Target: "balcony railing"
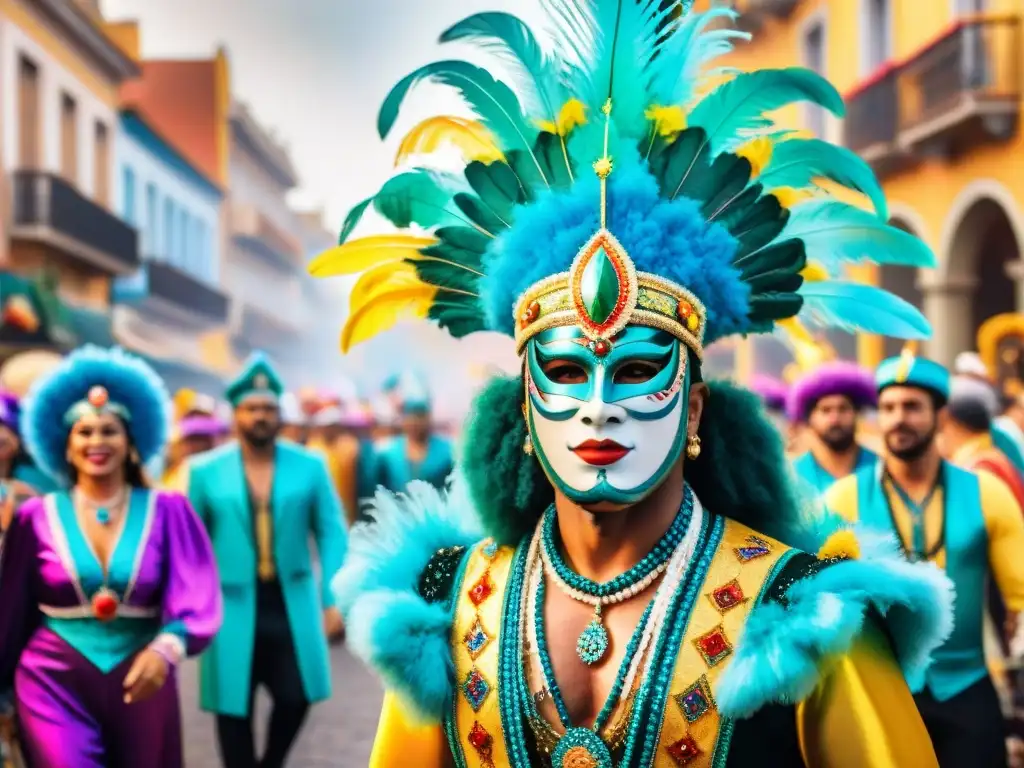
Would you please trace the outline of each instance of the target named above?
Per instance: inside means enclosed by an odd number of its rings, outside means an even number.
[[[270,260],[292,267],[301,263],[303,258],[303,248],[299,239],[282,230],[257,208],[247,205],[235,205],[231,211],[231,227],[233,237]]]
[[[846,146],[862,155],[881,174],[926,154],[952,155],[973,144],[1010,137],[1017,127],[1021,96],[1021,40],[1018,17],[983,17],[964,20],[908,59],[885,67],[847,96],[847,113],[844,130]]]
[[[932,138],[947,138],[959,143],[982,137],[1007,138],[1012,134],[1020,108],[1021,86],[1021,44],[1019,19],[1014,17],[967,19],[901,66],[898,84],[899,119],[902,142],[910,146]]]
[[[171,265],[160,262],[149,262],[147,266],[149,296],[159,299],[180,308],[213,324],[220,324],[227,321],[229,310],[229,300],[226,294],[192,276],[185,271]]]
[[[55,175],[43,172],[21,170],[13,174],[13,217],[12,236],[16,239],[42,242],[98,270],[112,274],[127,274],[139,267],[138,237],[135,229],[99,205],[85,197],[67,182]]]

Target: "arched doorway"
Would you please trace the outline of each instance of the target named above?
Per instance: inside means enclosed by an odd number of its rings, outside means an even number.
[[[924,296],[919,285],[917,268],[887,264],[879,267],[879,283],[880,287],[905,300],[919,309],[923,309]],[[903,340],[884,337],[884,349],[885,357],[891,357],[899,354],[904,344]],[[920,233],[916,232],[906,220],[895,217],[888,222],[893,226],[909,234],[920,237]]]
[[[965,286],[966,300],[961,306],[961,316],[954,319],[968,326],[970,348],[974,348],[977,332],[984,322],[994,316],[1017,311],[1017,285],[1007,272],[1009,265],[1020,258],[1020,250],[1011,220],[1002,205],[992,198],[982,197],[975,201],[965,212],[956,228],[947,257],[946,273],[948,282]]]

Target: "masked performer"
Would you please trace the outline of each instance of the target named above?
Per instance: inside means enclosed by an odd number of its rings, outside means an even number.
[[[32,766],[87,768],[179,768],[182,764],[180,717],[175,669],[182,657],[203,651],[221,626],[220,588],[210,543],[202,524],[183,495],[148,490],[141,466],[164,448],[170,414],[169,399],[157,375],[143,362],[119,350],[85,347],[72,354],[57,370],[36,383],[27,400],[22,421],[27,448],[41,468],[70,489],[31,500],[19,508],[0,556],[0,690],[13,685],[24,749]]]
[[[302,726],[311,703],[330,698],[331,689],[327,639],[341,633],[341,618],[329,588],[329,578],[339,569],[347,547],[341,508],[322,457],[277,435],[280,428],[279,401],[284,385],[265,357],[256,354],[226,391],[227,398],[233,406],[238,440],[195,459],[189,474],[189,496],[211,535],[224,589],[225,626],[200,662],[201,707],[217,714],[218,741],[226,768],[277,768],[284,765],[289,751]],[[269,690],[274,703],[263,758],[256,759],[252,717],[254,691],[260,684]],[[310,542],[316,542],[323,577],[318,584]]]
[[[942,410],[947,404],[950,392],[949,373],[941,364],[915,356],[910,348],[900,356],[883,361],[876,374],[879,397],[878,417],[887,452],[877,468],[861,471],[833,485],[826,497],[829,508],[846,518],[897,536],[911,561],[931,561],[944,568],[956,587],[954,634],[939,649],[918,702],[942,766],[1005,766],[1003,729],[999,703],[985,663],[983,625],[987,581],[993,576],[1008,610],[1015,616],[1024,609],[1024,518],[1007,485],[991,475],[970,473],[942,460],[935,440]]]
[[[418,225],[439,225],[428,235],[410,233],[344,242],[312,263],[314,274],[351,273],[372,264],[342,334],[361,339],[409,306],[459,336],[486,330],[510,334],[522,359],[522,376],[493,380],[474,402],[460,462],[469,499],[412,483],[405,498],[378,493],[375,523],[354,531],[350,559],[335,582],[349,626],[350,646],[378,671],[389,689],[371,766],[410,765],[525,766],[935,766],[935,757],[904,677],[919,683],[928,653],[948,627],[948,582],[934,566],[908,566],[888,542],[858,539],[850,529],[802,538],[780,440],[751,393],[701,380],[705,345],[734,334],[765,332],[794,315],[882,332],[928,329],[918,311],[878,289],[828,280],[805,285],[801,273],[811,256],[837,269],[845,257],[930,265],[932,258],[921,242],[887,225],[878,184],[857,157],[816,140],[756,138],[770,124],[763,113],[800,98],[841,112],[841,98],[813,72],[795,69],[737,74],[716,89],[697,78],[710,55],[728,48],[730,10],[680,17],[676,5],[596,0],[587,4],[551,1],[562,57],[548,59],[525,24],[505,13],[476,14],[447,31],[441,39],[478,41],[520,60],[522,101],[483,69],[459,60],[432,64],[407,77],[387,98],[378,123],[387,134],[410,85],[428,76],[461,88],[488,126],[441,116],[428,122],[431,131],[447,130],[473,159],[460,177],[414,170],[394,177],[370,203],[400,224],[415,207]],[[859,185],[880,208],[875,216],[815,191],[806,197],[779,187],[811,187],[821,175]],[[879,311],[846,313],[850,301]],[[473,528],[475,510],[489,539]],[[434,207],[413,206],[428,193]]]
[[[873,375],[855,364],[837,361],[823,364],[805,374],[792,385],[787,400],[787,414],[791,422],[805,424],[805,442],[809,449],[793,461],[794,468],[798,476],[816,493],[823,493],[837,480],[863,468],[873,466],[877,461],[877,455],[857,444],[858,415],[864,408],[874,406],[876,397]]]

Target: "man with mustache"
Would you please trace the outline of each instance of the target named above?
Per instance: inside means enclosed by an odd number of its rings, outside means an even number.
[[[790,422],[804,424],[806,452],[795,458],[793,464],[796,474],[817,494],[823,493],[837,480],[863,468],[873,466],[878,459],[875,454],[857,443],[858,412],[874,405],[876,394],[871,373],[854,364],[842,360],[822,364],[796,381],[788,393],[786,407]]]
[[[885,456],[877,467],[864,469],[836,483],[826,495],[827,506],[841,516],[896,537],[910,562],[931,561],[945,570],[956,587],[953,632],[934,655],[934,663],[927,675],[925,689],[915,697],[943,768],[965,766],[994,767],[1006,765],[1003,722],[999,702],[984,659],[983,627],[987,581],[993,576],[1016,626],[1016,616],[1024,607],[1024,518],[1008,486],[988,473],[974,474],[942,460],[936,438],[950,397],[950,374],[942,365],[916,356],[909,347],[901,356],[883,361],[876,374],[879,425],[885,441]],[[1018,639],[1010,645],[1019,653]]]
[[[281,768],[312,704],[331,696],[328,641],[342,632],[342,621],[329,588],[330,577],[340,568],[347,546],[340,505],[322,458],[303,447],[280,437],[282,382],[268,360],[257,353],[226,391],[227,400],[232,404],[238,440],[196,458],[189,473],[188,497],[208,528],[218,562],[224,597],[224,626],[200,662],[201,708],[216,714],[218,739],[224,768]],[[274,700],[263,759],[256,759],[252,719],[253,693],[262,684]],[[309,543],[315,540],[322,574],[318,580]]]

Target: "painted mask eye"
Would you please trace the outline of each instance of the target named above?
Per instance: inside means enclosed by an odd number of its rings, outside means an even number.
[[[666,355],[661,361],[629,361],[622,364],[615,370],[613,379],[616,384],[641,384],[651,380],[660,373],[669,362],[670,356]]]
[[[549,362],[544,363],[542,369],[546,377],[555,384],[580,384],[588,382],[588,374],[579,364],[565,360],[554,360]]]

